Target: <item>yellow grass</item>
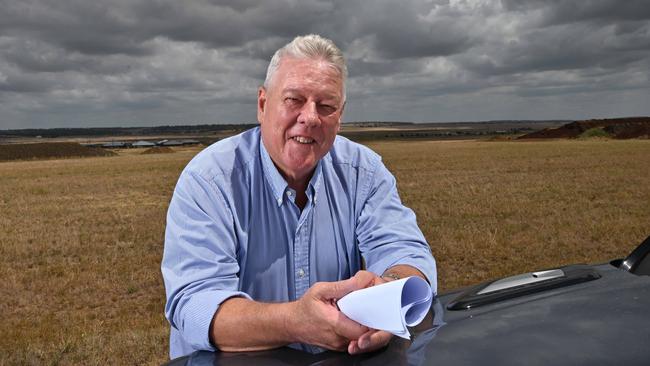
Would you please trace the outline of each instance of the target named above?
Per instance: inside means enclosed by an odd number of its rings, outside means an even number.
[[[180,170],[199,149],[179,149],[173,154],[143,155],[130,150],[113,157],[0,163],[0,315],[0,364],[159,364],[167,359],[168,326],[163,316],[164,292],[159,270],[167,205]],[[412,207],[438,261],[440,288],[444,290],[507,274],[578,262],[600,262],[625,255],[649,233],[650,215],[650,140],[610,141],[575,141],[495,142],[466,141],[450,142],[373,142],[368,144],[382,155],[386,163],[396,176],[403,201]]]
[[[420,224],[439,263],[439,284],[443,290],[527,270],[580,262],[601,262],[625,255],[650,233],[650,184],[650,140],[612,141],[564,141],[545,142],[456,142],[384,143],[371,146],[385,157],[386,163],[396,176],[403,201],[415,210]]]

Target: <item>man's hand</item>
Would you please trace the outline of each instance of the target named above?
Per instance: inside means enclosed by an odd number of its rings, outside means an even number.
[[[373,351],[381,348],[385,346],[390,342],[392,336],[389,332],[370,329],[356,340],[352,340],[348,346],[348,352],[351,354],[356,354]],[[374,286],[383,283],[395,280],[397,278],[403,278],[411,276],[418,276],[426,280],[426,277],[417,269],[408,265],[397,265],[390,268],[385,272],[386,276],[379,277],[369,272],[368,273],[375,277],[370,280],[371,285],[366,287]]]
[[[371,352],[385,347],[389,343],[393,336],[390,332],[371,329],[362,335],[358,340],[354,340],[349,343],[348,348],[348,353],[353,354],[358,354],[367,352]]]
[[[351,292],[381,283],[383,280],[370,272],[360,271],[351,279],[335,282],[324,282],[314,284],[301,299],[295,302],[290,327],[299,342],[316,345],[328,349],[341,351],[350,350],[351,341],[361,340],[372,345],[376,337],[371,337],[373,331],[347,318],[337,307],[336,301]]]
[[[352,340],[348,345],[347,351],[351,354],[357,354],[374,351],[385,347],[390,341],[393,335],[389,332],[372,329],[370,329],[362,335],[356,340]],[[370,285],[365,287],[370,287],[384,283],[389,282],[389,280],[383,278],[375,275],[373,273],[365,271],[361,271],[356,274],[365,277],[372,276],[369,280]]]
[[[297,342],[315,345],[328,349],[356,353],[368,352],[385,346],[391,338],[390,334],[370,329],[346,317],[337,307],[336,301],[353,291],[376,285],[387,281],[370,272],[360,271],[353,277],[345,281],[316,283],[297,301],[286,303],[261,303],[239,297],[230,298],[222,303],[213,318],[210,329],[210,340],[220,351],[251,351],[269,349]]]

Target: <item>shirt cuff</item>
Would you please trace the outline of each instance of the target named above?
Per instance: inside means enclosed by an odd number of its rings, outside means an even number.
[[[253,299],[247,294],[239,291],[207,291],[194,294],[188,302],[184,306],[182,312],[182,329],[180,329],[182,336],[189,345],[195,350],[205,350],[214,351],[217,349],[211,344],[209,335],[210,327],[213,317],[221,303],[232,297],[242,297],[251,300]]]

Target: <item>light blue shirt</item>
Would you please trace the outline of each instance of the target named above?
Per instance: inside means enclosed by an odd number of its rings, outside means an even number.
[[[295,203],[296,192],[290,188],[273,163],[261,140],[259,127],[215,143],[194,157],[181,174],[168,209],[162,270],[167,298],[165,313],[171,325],[170,356],[174,358],[199,350],[215,350],[209,340],[209,327],[213,316],[221,303],[230,297],[239,296],[264,302],[284,302],[299,299],[315,282],[346,280],[362,268],[362,257],[368,270],[379,275],[394,265],[407,264],[417,268],[427,277],[436,293],[436,266],[429,247],[417,224],[414,212],[402,205],[397,192],[395,179],[382,163],[380,156],[367,148],[338,135],[328,154],[318,163],[306,191],[308,201],[302,212]]]

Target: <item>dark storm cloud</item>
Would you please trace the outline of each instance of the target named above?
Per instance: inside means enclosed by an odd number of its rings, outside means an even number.
[[[137,26],[137,19],[131,18],[129,8],[121,4],[108,1],[58,1],[54,2],[30,0],[18,1],[5,0],[0,3],[0,30],[2,34],[15,35],[29,39],[37,39],[60,47],[69,52],[76,52],[93,55],[103,55],[119,53],[141,55],[147,54],[149,50],[143,42],[147,37],[140,32],[132,32]]]
[[[175,41],[192,42],[201,42],[216,48],[231,46],[238,46],[247,41],[266,37],[270,35],[291,37],[303,31],[331,12],[333,5],[327,2],[315,1],[306,1],[294,4],[290,1],[272,0],[256,4],[252,2],[234,7],[217,2],[195,1],[190,2],[180,1],[94,1],[73,0],[52,2],[35,0],[14,1],[6,0],[1,3],[0,30],[10,34],[22,34],[59,45],[67,51],[94,55],[121,54],[146,55],[152,51],[145,41],[161,36]]]
[[[7,39],[4,44],[0,43],[3,48],[2,55],[7,63],[21,70],[26,73],[38,73],[42,72],[53,73],[69,71],[77,71],[94,74],[112,74],[126,72],[132,67],[129,57],[121,54],[97,57],[93,55],[82,54],[77,52],[71,53],[60,47],[55,47],[50,44],[40,41],[35,40],[13,39]]]
[[[21,93],[41,93],[46,92],[52,90],[52,86],[50,82],[45,82],[41,79],[31,77],[27,76],[5,76],[1,82],[0,80],[0,91],[8,92]]]
[[[486,44],[479,48],[482,57],[475,57],[477,53],[466,53],[459,58],[466,67],[482,74],[527,72],[535,71],[577,69],[594,67],[599,68],[619,68],[635,62],[647,62],[650,48],[650,25],[646,22],[643,26],[635,29],[631,32],[624,33],[614,26],[596,28],[583,23],[568,25],[559,25],[547,28],[524,30],[514,39],[500,44]]]
[[[650,16],[650,7],[646,0],[629,0],[625,1],[605,0],[584,0],[580,1],[564,0],[549,1],[545,0],[503,0],[506,10],[520,11],[525,13],[533,11],[540,11],[542,15],[543,23],[547,25],[571,23],[585,21],[602,22],[628,20],[647,20]]]
[[[144,125],[180,123],[254,122],[256,90],[263,80],[268,61],[275,50],[298,34],[318,33],[334,40],[345,52],[350,72],[346,120],[392,119],[427,121],[515,118],[572,118],[605,117],[616,111],[628,114],[650,114],[650,79],[650,7],[646,1],[438,0],[367,1],[313,0],[222,1],[122,0],[87,1],[83,0],[0,0],[0,128],[136,124]]]
[[[342,20],[341,27],[345,33],[338,35],[345,43],[357,39],[364,39],[368,46],[380,57],[390,59],[398,59],[415,57],[442,56],[453,54],[467,49],[472,43],[472,34],[466,32],[468,24],[464,24],[467,19],[445,10],[433,2],[411,1],[403,1],[397,4],[393,1],[374,1],[372,2],[342,2],[337,14],[337,19]],[[438,15],[433,19],[427,18],[433,11]]]

